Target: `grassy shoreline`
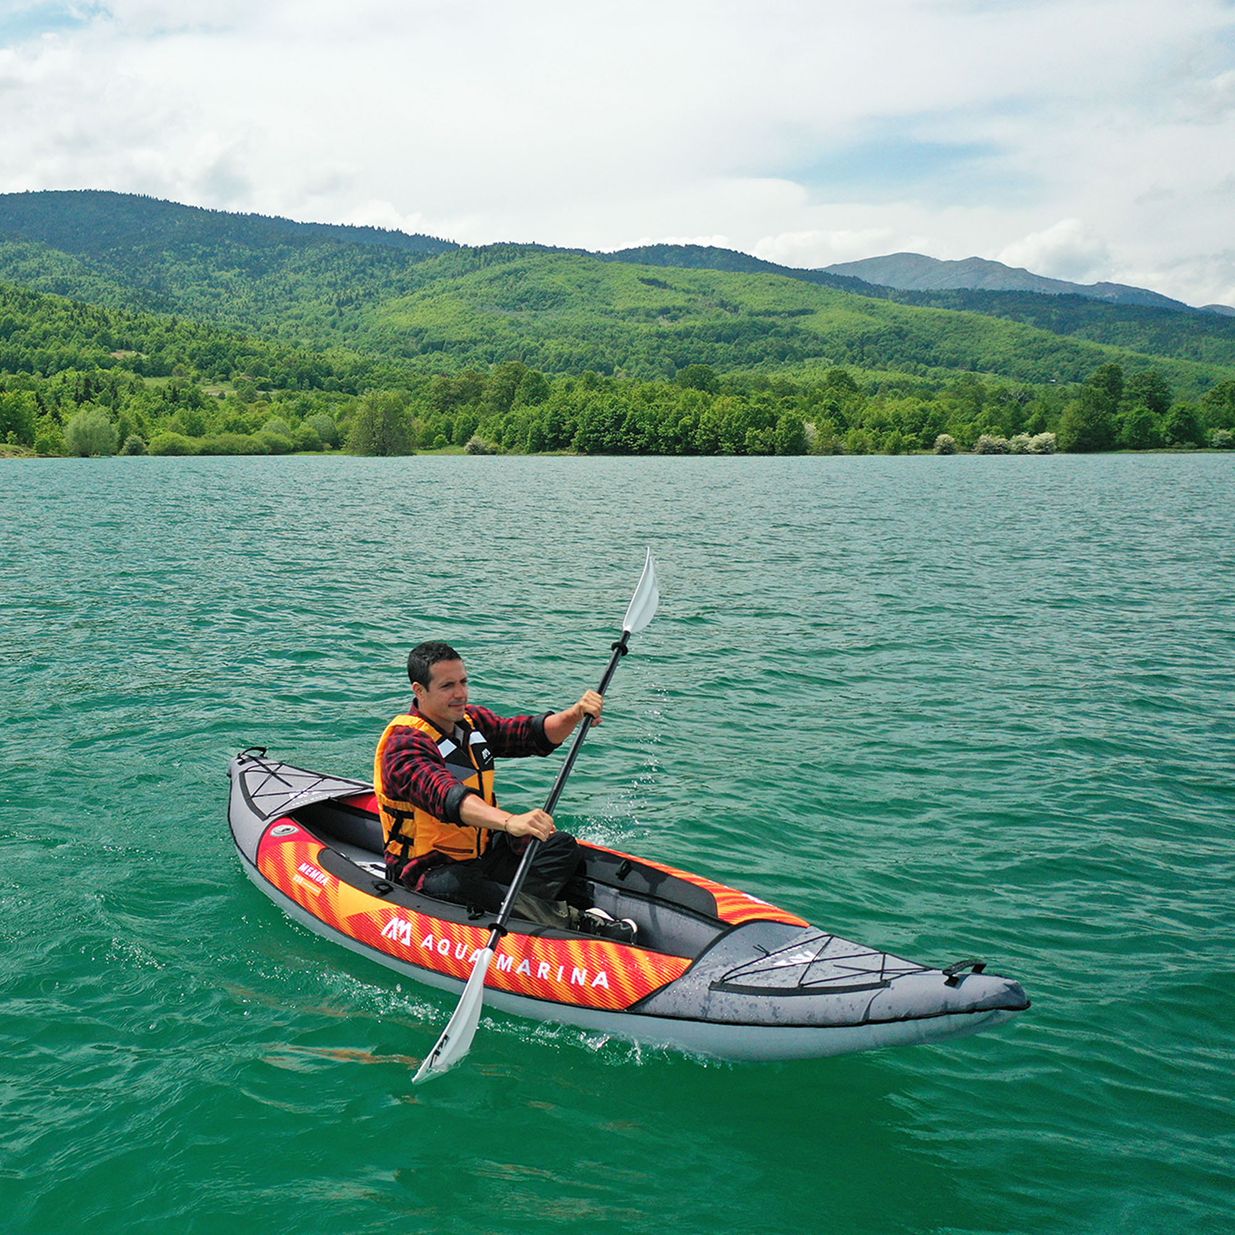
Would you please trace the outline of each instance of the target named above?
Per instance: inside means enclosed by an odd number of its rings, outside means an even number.
[[[685,459],[716,458],[741,459],[772,458],[807,458],[1010,457],[1049,457],[1053,455],[1222,455],[1232,453],[1230,449],[1208,446],[1169,446],[1140,450],[1125,449],[1102,451],[1076,452],[1053,451],[1036,454],[1032,452],[990,452],[974,450],[958,450],[946,453],[933,450],[810,453],[791,456],[764,455],[644,453],[640,454],[592,453],[564,450],[529,452],[502,451],[479,455],[471,454],[461,447],[415,451],[409,454],[377,456],[344,450],[290,452],[277,458],[430,458],[453,457],[484,458],[565,458],[582,459],[605,458]],[[84,458],[183,458],[204,459],[271,458],[268,454],[245,454],[206,453],[187,455],[88,455],[38,454],[32,448],[0,444],[0,462],[23,460],[74,460]]]

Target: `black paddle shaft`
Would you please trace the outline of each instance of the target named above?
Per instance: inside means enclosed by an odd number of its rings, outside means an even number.
[[[502,904],[487,947],[494,948],[499,938],[506,933],[506,926],[533,859],[541,844],[540,838],[533,837],[524,852],[519,866]],[[585,715],[566,759],[547,798],[544,808],[546,813],[552,814],[593,721],[591,715]],[[606,691],[621,659],[628,651],[630,631],[623,631],[621,639],[612,645],[613,654],[599,685],[598,691],[602,696]]]

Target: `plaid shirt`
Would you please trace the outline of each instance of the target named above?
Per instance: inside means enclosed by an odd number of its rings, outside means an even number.
[[[448,768],[433,737],[417,729],[401,726],[392,733],[385,747],[382,768],[383,788],[389,797],[412,803],[438,819],[452,823],[461,823],[460,810],[464,797],[475,791],[462,784]],[[469,705],[465,711],[479,732],[483,734],[494,756],[500,758],[549,755],[556,747],[545,734],[544,721],[548,714],[502,718],[485,708]]]

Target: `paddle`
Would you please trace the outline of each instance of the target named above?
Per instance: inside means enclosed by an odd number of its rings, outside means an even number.
[[[540,845],[539,839],[533,837],[524,852],[515,876],[504,899],[485,948],[479,953],[455,1011],[437,1043],[415,1074],[414,1082],[418,1083],[441,1074],[460,1061],[468,1052],[477,1027],[483,1003],[485,978],[501,939],[507,932],[506,926],[533,859]],[[653,618],[659,599],[653,559],[649,547],[643,571],[625,615],[622,636],[612,647],[613,654],[597,691],[605,693],[621,659],[627,653],[630,636],[645,628]],[[592,716],[585,715],[566,759],[544,806],[545,813],[552,814],[592,723]]]

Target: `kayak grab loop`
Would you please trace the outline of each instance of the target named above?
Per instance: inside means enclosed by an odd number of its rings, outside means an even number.
[[[280,762],[272,766],[266,760],[267,748],[260,746],[251,746],[237,755],[237,760],[246,760],[260,768],[271,778],[286,786],[291,786],[291,782],[279,774],[279,769],[283,766]]]
[[[376,895],[383,898],[389,895],[394,889],[392,884],[384,880],[373,882],[373,890]]]
[[[945,984],[954,987],[959,985],[963,971],[968,970],[975,974],[982,974],[986,967],[986,962],[978,959],[969,959],[956,962],[946,967],[941,971],[946,975]]]

